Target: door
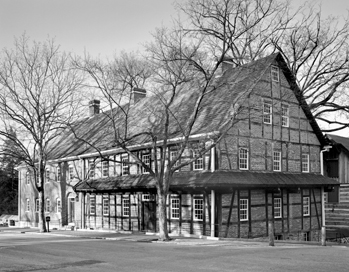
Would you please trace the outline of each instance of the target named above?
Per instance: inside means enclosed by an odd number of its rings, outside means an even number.
[[[68,198],[68,223],[73,223],[75,220],[75,198]]]
[[[147,231],[156,232],[156,202],[155,202],[146,201],[142,202],[142,215],[143,220],[142,224],[143,226],[143,230]]]

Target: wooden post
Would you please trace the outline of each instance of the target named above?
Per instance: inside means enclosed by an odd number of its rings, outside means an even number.
[[[269,227],[268,225],[269,235],[269,246],[274,246],[274,223],[273,221],[269,221]]]
[[[211,237],[215,237],[215,191],[213,190],[211,190]]]

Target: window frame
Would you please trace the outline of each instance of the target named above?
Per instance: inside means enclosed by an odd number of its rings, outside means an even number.
[[[95,178],[95,161],[93,159],[89,159],[91,160],[88,160],[88,177],[91,179]]]
[[[180,199],[179,195],[171,195],[170,202],[170,218],[173,219],[180,219]]]
[[[150,169],[151,165],[151,154],[149,153],[144,153],[146,154],[142,154],[142,159],[141,157],[142,162],[148,166]],[[148,174],[151,172],[147,171],[143,166],[142,169],[142,173],[144,174]],[[148,159],[145,159],[146,158]]]
[[[35,213],[39,213],[40,211],[40,203],[39,198],[36,198],[35,201]]]
[[[174,158],[178,156],[178,150],[176,149],[172,149],[174,150],[170,150],[170,161],[172,162]],[[172,167],[176,167],[180,165],[180,157],[173,165]],[[175,170],[178,171],[179,171],[179,169]]]
[[[274,200],[274,218],[282,218],[282,198],[280,197],[275,197]]]
[[[69,165],[68,168],[68,174],[69,180],[73,180],[74,178],[74,173],[75,175],[74,171],[74,167],[71,165]]]
[[[284,103],[282,103],[281,106],[281,123],[282,127],[289,127],[289,105],[288,105]],[[287,111],[284,111],[285,110]]]
[[[102,177],[108,177],[109,175],[109,161],[107,160],[103,160],[101,163],[101,167],[102,169],[101,173]]]
[[[308,196],[303,196],[302,203],[303,209],[302,214],[303,212],[303,216],[310,216],[310,197]]]
[[[301,171],[304,173],[309,173],[310,171],[310,157],[308,153],[302,153],[301,156]],[[306,156],[306,159],[303,157]],[[306,169],[305,167],[306,165]]]
[[[239,148],[239,169],[242,170],[248,170],[249,168],[249,152],[248,148]],[[244,156],[242,155],[246,155],[246,157],[242,157]],[[243,154],[242,151],[246,152]],[[244,167],[242,166],[247,165]]]
[[[273,120],[272,121],[273,108],[272,101],[267,100],[263,100],[263,123],[271,125]],[[268,111],[266,111],[267,108],[270,110]],[[267,107],[265,106],[269,106]]]
[[[204,198],[201,196],[194,196],[193,199],[193,220],[196,221],[203,221],[204,219]]]
[[[89,214],[92,215],[96,215],[96,195],[92,194],[94,195],[90,195],[89,202]]]
[[[194,161],[193,162],[193,170],[196,171],[204,170],[204,157],[203,155],[199,157],[196,157],[198,158]],[[200,154],[201,153],[197,150],[193,150],[193,158],[194,158]]]
[[[25,180],[27,186],[28,185],[30,184],[30,172],[28,171],[26,171],[26,177],[25,175],[26,182]]]
[[[276,172],[281,172],[282,170],[282,164],[281,166],[282,162],[281,153],[280,151],[275,151],[274,149],[273,154],[273,171]],[[276,158],[276,156],[277,154],[278,155],[277,157],[279,158]]]
[[[121,176],[126,176],[130,174],[130,173],[129,156],[127,155],[122,155],[121,158]]]
[[[103,196],[102,200],[102,204],[103,216],[109,216],[110,212],[110,200],[109,196]]]
[[[249,221],[249,199],[247,198],[240,198],[239,201],[239,221]]]
[[[125,217],[129,217],[131,212],[131,205],[129,197],[122,198],[122,215]]]
[[[280,71],[279,67],[275,65],[271,65],[271,80],[274,82],[280,82]]]
[[[26,198],[26,208],[25,212],[30,212],[30,199],[28,198]]]
[[[45,213],[50,213],[51,211],[51,202],[50,198],[46,198],[45,203]]]
[[[45,170],[45,182],[48,183],[50,182],[50,171],[47,167]]]
[[[61,213],[62,211],[62,203],[60,198],[57,198],[56,201],[56,213]]]
[[[56,168],[56,181],[59,182],[61,181],[61,170],[59,166],[57,167]]]

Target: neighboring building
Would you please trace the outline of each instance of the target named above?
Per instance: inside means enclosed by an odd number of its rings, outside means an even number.
[[[168,199],[168,224],[170,233],[208,235],[224,237],[258,237],[268,235],[268,222],[273,221],[275,226],[275,234],[278,238],[318,240],[322,222],[322,192],[337,185],[337,181],[320,175],[320,152],[325,140],[305,101],[301,96],[294,78],[280,54],[274,54],[238,68],[228,67],[216,82],[227,81],[230,85],[226,85],[206,96],[191,138],[193,146],[198,142],[205,144],[220,131],[223,117],[232,114],[232,110],[238,111],[238,122],[218,144],[203,156],[174,174]],[[91,117],[78,123],[80,134],[101,150],[104,156],[109,156],[110,161],[100,160],[100,154],[87,144],[78,140],[71,134],[64,135],[53,146],[48,164],[46,186],[46,209],[51,218],[50,225],[63,226],[70,223],[79,228],[130,230],[158,232],[158,225],[155,184],[153,178],[140,167],[131,163],[131,158],[113,144],[112,131],[108,129],[108,117],[99,111],[98,101],[94,100],[90,106]],[[37,225],[36,193],[30,182],[30,173],[24,168],[20,170],[20,221],[22,225]],[[147,106],[154,103],[154,97],[144,97],[145,91],[136,92],[138,102],[133,107],[136,127],[148,125]],[[196,90],[190,89],[177,97],[174,103],[178,120],[185,120],[188,108],[192,106],[191,96]],[[130,148],[146,163],[154,167],[154,151],[145,140]],[[180,160],[189,160],[195,153],[195,148],[187,148]],[[173,147],[168,151],[169,156],[176,156],[176,141],[173,139]],[[122,128],[122,121],[118,121],[119,127]]]

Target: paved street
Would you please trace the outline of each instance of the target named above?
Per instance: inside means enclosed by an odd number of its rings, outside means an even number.
[[[181,239],[166,243],[150,242],[154,237],[127,235],[114,235],[105,233],[65,232],[53,232],[49,234],[43,234],[28,231],[24,233],[18,232],[2,232],[0,234],[0,271],[348,271],[349,248],[342,246],[331,246],[325,247],[300,244],[278,244],[274,247],[269,247],[266,243],[237,241],[213,241],[198,239]],[[104,239],[88,239],[87,234],[91,237]]]

